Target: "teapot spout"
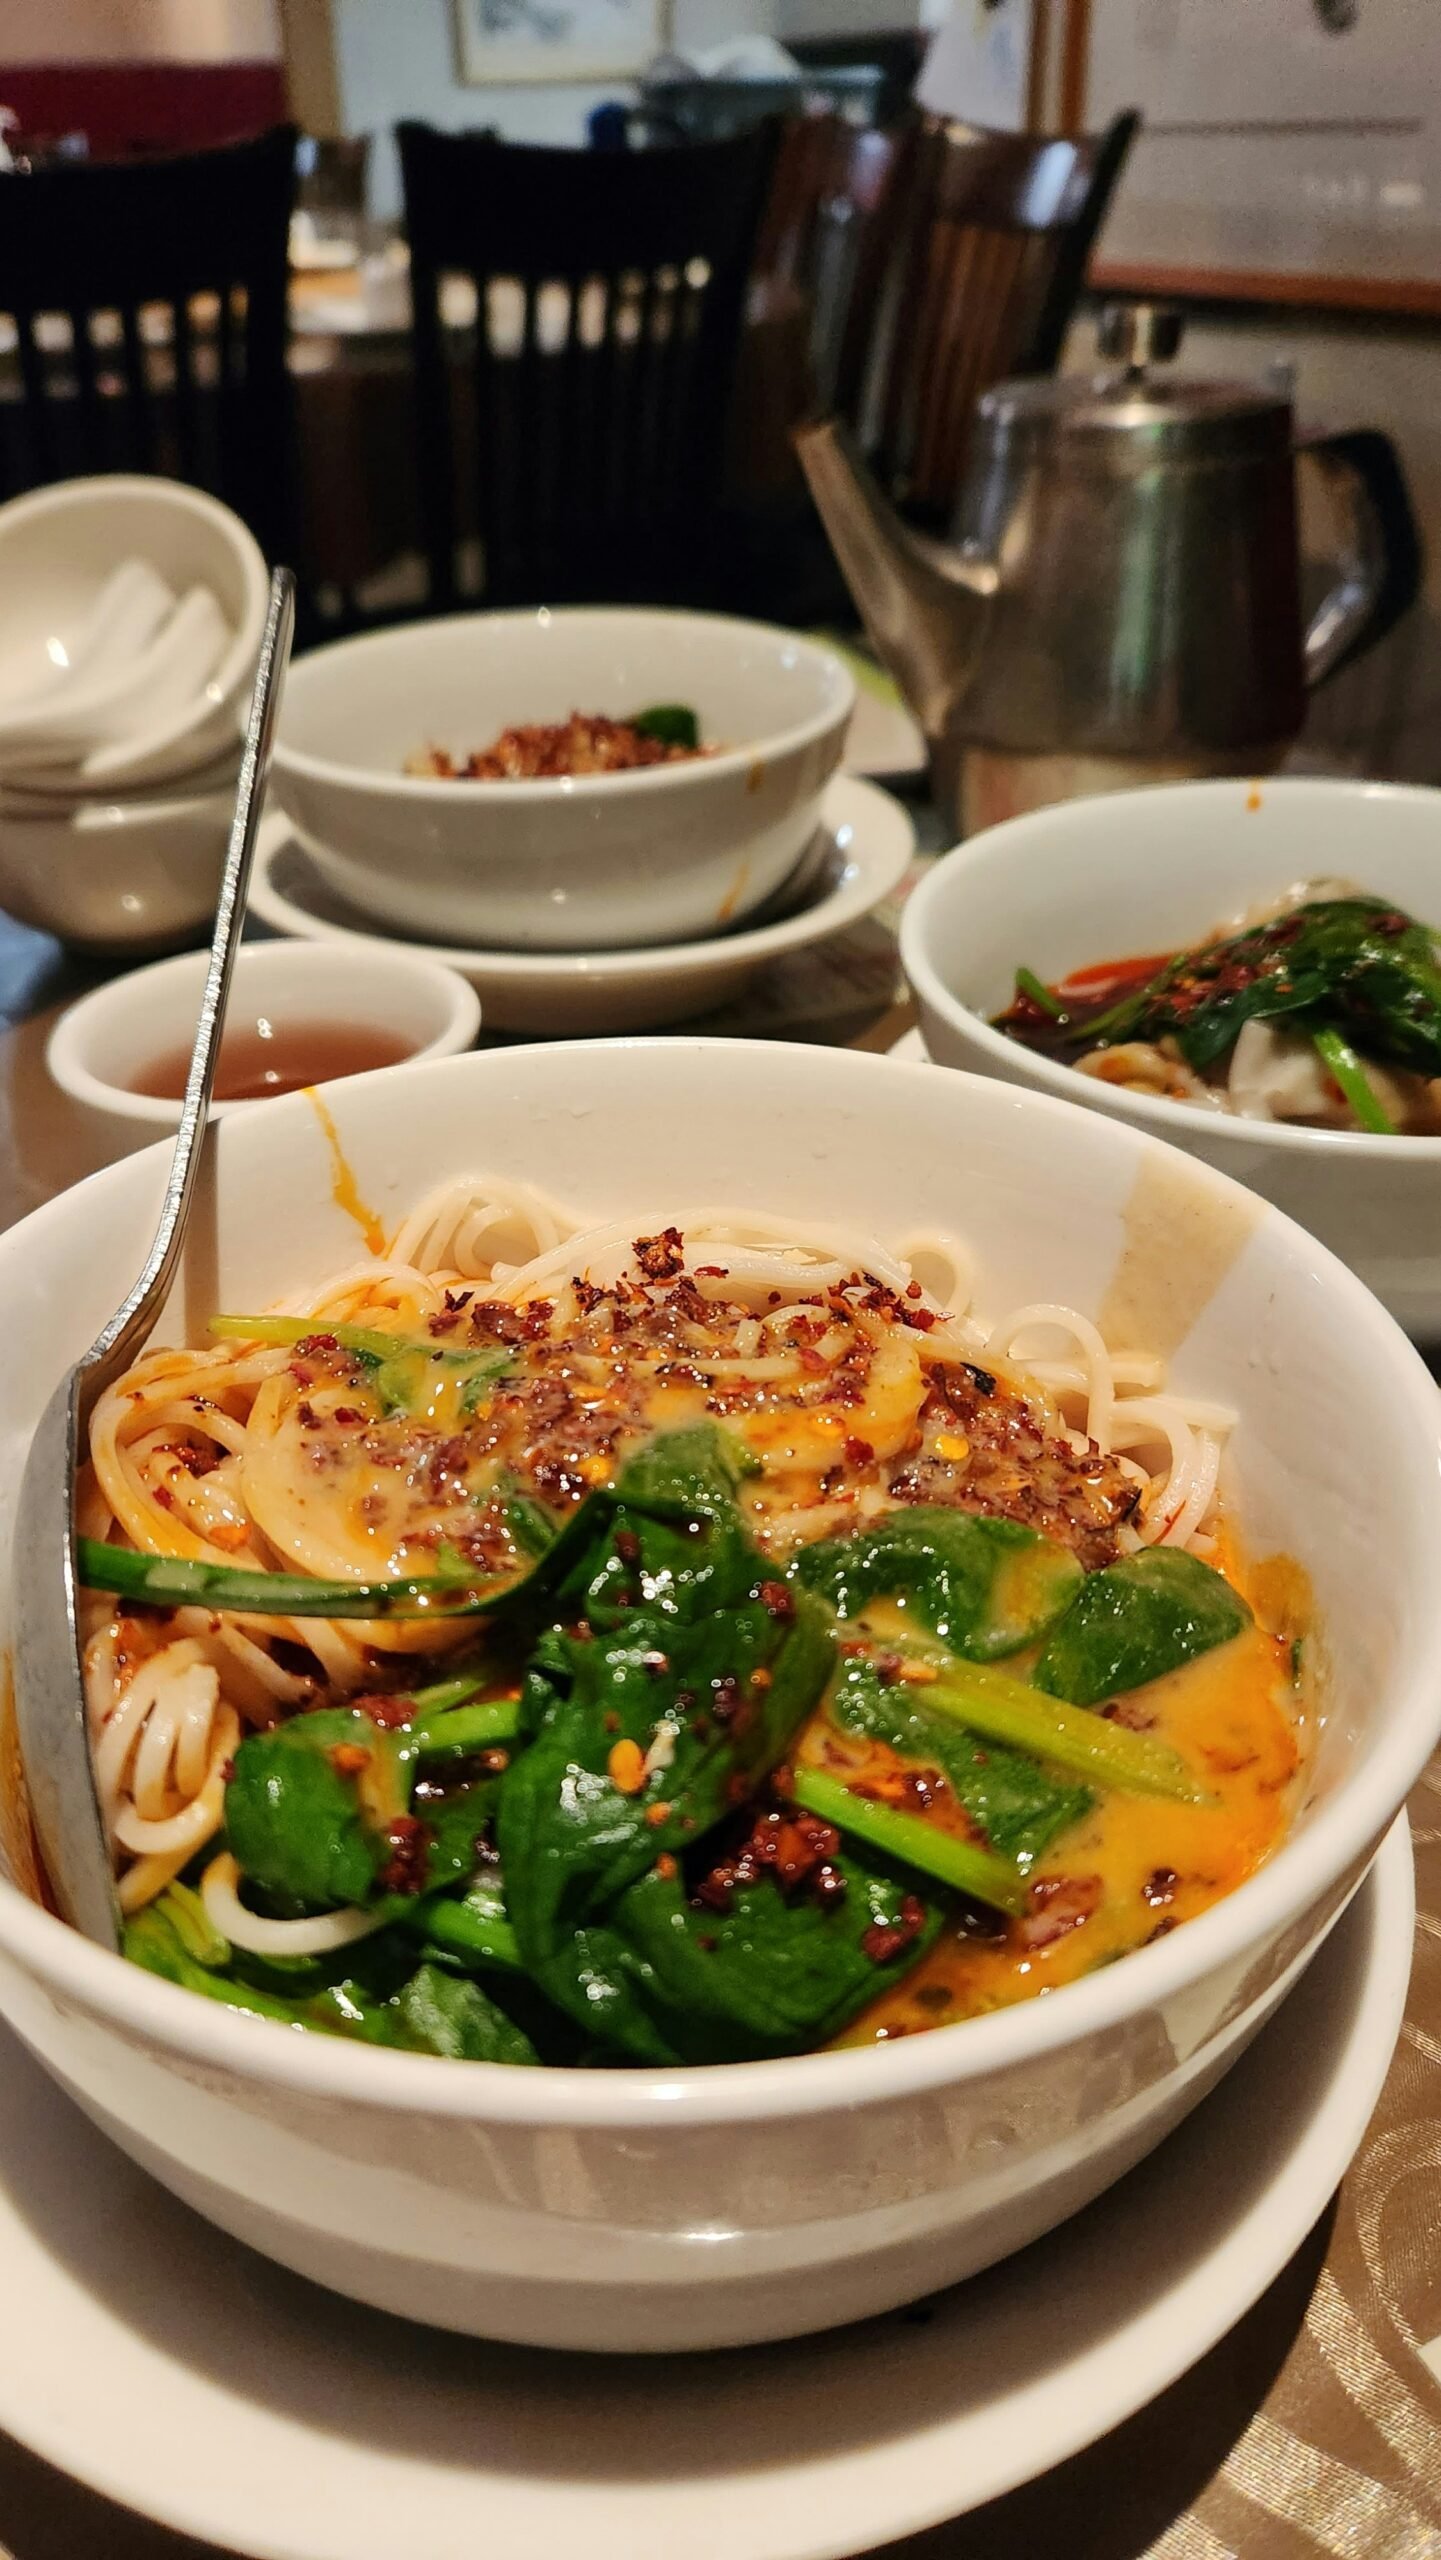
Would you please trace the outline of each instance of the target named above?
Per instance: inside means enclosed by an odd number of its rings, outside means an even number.
[[[949,767],[955,756],[964,700],[971,682],[998,575],[995,565],[968,548],[945,549],[921,541],[901,522],[838,420],[828,420],[797,430],[794,441],[806,478],[838,561],[873,644],[923,730],[936,764]]]

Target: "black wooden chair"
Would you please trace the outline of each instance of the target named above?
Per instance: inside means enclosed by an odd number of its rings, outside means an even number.
[[[1085,276],[1089,255],[1140,121],[1129,110],[1098,135],[1069,138],[1004,134],[928,117],[915,116],[902,135],[883,194],[861,240],[836,383],[835,406],[860,434],[891,493],[925,517],[948,518],[958,493],[975,402],[998,380],[1054,371]]]
[[[597,599],[708,602],[724,582],[722,484],[725,428],[751,261],[775,140],[769,129],[726,142],[655,151],[589,152],[507,145],[490,136],[403,123],[397,128],[411,258],[419,479],[432,605],[479,593],[487,604]],[[456,275],[468,279],[475,294],[474,330],[462,331],[442,318],[442,288]],[[478,546],[481,576],[461,578],[458,561],[468,534]]]
[[[289,545],[290,448],[286,347],[287,241],[295,184],[295,131],[283,126],[257,139],[193,154],[132,162],[63,164],[0,179],[0,310],[14,321],[19,400],[0,404],[0,495],[82,473],[122,470],[157,471],[209,488],[244,515],[272,557]]]

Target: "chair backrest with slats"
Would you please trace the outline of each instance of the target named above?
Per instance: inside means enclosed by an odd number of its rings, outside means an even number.
[[[193,154],[143,161],[60,165],[0,179],[0,310],[13,324],[19,401],[0,405],[0,495],[94,470],[158,471],[210,488],[244,515],[273,556],[286,539],[289,451],[286,349],[287,243],[295,183],[295,132],[283,126],[258,139]]]
[[[504,144],[488,134],[445,134],[416,123],[397,127],[411,256],[419,471],[432,603],[451,602],[468,586],[489,603],[700,596],[706,587],[706,548],[715,542],[725,426],[754,243],[775,143],[769,129],[719,143],[647,151],[583,152]],[[480,576],[462,581],[457,562],[467,532],[479,541]]]
[[[780,132],[773,177],[756,252],[756,274],[778,280],[801,294],[811,312],[811,357],[818,395],[827,403],[833,389],[862,240],[884,197],[897,145],[895,133],[875,126],[859,126],[830,113],[788,117]]]
[[[881,204],[861,245],[837,381],[837,407],[859,429],[892,493],[921,511],[947,515],[959,489],[975,402],[1002,378],[1053,371],[1083,282],[1087,259],[1136,129],[1139,118],[1127,112],[1099,136],[1070,138],[1002,134],[928,117],[913,120],[896,154]]]

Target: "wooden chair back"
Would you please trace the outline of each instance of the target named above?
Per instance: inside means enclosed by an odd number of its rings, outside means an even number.
[[[0,427],[0,496],[77,474],[122,470],[160,472],[209,488],[245,517],[272,556],[287,543],[290,446],[286,359],[288,230],[295,189],[295,130],[282,126],[255,140],[185,155],[132,162],[59,164],[0,181],[0,311],[14,322],[19,399]]]
[[[926,116],[910,122],[892,161],[883,197],[861,241],[836,383],[836,406],[861,435],[892,494],[924,515],[949,516],[960,486],[975,403],[997,380],[1054,370],[1082,286],[1090,251],[1139,123],[1129,111],[1096,136],[1069,138],[1002,134]]]
[[[397,127],[411,256],[418,461],[432,603],[448,604],[459,596],[458,543],[467,530],[478,536],[484,601],[519,603],[595,599],[700,600],[706,594],[717,530],[726,421],[752,256],[775,143],[770,128],[718,143],[642,151],[577,151],[510,145],[484,134],[450,134],[405,122]],[[469,334],[445,323],[441,288],[457,274],[472,284],[476,318]]]

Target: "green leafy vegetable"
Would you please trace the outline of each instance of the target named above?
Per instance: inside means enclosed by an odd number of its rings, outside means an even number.
[[[1018,1866],[921,1818],[858,1794],[828,1774],[808,1766],[794,1771],[793,1798],[801,1806],[877,1852],[992,1907],[1014,1915],[1025,1909],[1028,1888]]]
[[[556,1595],[568,1631],[552,1627],[536,1649],[530,1683],[536,1738],[512,1764],[502,1784],[497,1838],[508,1880],[511,1917],[527,1967],[546,1988],[553,1962],[571,1974],[570,1935],[634,1880],[661,1850],[682,1851],[712,1825],[773,1766],[824,1688],[834,1658],[828,1613],[809,1594],[775,1582],[744,1529],[732,1495],[747,1456],[730,1436],[708,1427],[659,1437],[621,1474],[615,1510]]]
[[[506,1349],[455,1350],[427,1337],[408,1337],[378,1329],[328,1324],[324,1319],[220,1314],[211,1320],[209,1330],[220,1337],[278,1345],[332,1341],[363,1364],[385,1411],[422,1412],[435,1393],[438,1380],[455,1380],[461,1385],[461,1414],[474,1410],[485,1389],[513,1365],[513,1355]]]
[[[652,1868],[625,1892],[604,1919],[577,1932],[573,1973],[555,1992],[592,2034],[633,2062],[702,2064],[763,2058],[812,2049],[828,2041],[913,1965],[935,1937],[943,1916],[941,1902],[923,1897],[918,1926],[902,1917],[914,1888],[861,1853],[846,1850],[830,1863],[844,1889],[823,1903],[803,1887],[786,1894],[768,1874],[734,1888],[727,1911],[693,1907],[683,1878]]]
[[[386,1827],[406,1812],[409,1795],[404,1738],[348,1708],[318,1710],[246,1737],[238,1746],[225,1796],[226,1841],[244,1874],[288,1916],[366,1903],[392,1853]]]
[[[77,1539],[77,1569],[82,1585],[163,1607],[197,1606],[244,1615],[404,1618],[492,1615],[521,1588],[515,1580],[457,1581],[435,1574],[375,1583],[332,1581],[305,1575],[215,1565],[196,1558],[149,1555],[101,1541]]]
[[[127,1958],[161,1977],[244,2014],[292,2027],[327,2032],[366,2042],[468,2059],[527,2064],[539,2058],[528,2036],[476,1983],[424,1963],[394,1989],[378,1992],[374,1985],[350,1975],[291,1996],[268,1990],[199,1960],[186,1942],[172,1888],[125,1924],[122,1947]]]
[[[428,1713],[408,1729],[407,1738],[411,1750],[421,1758],[453,1757],[502,1744],[514,1738],[520,1730],[519,1701],[505,1699],[458,1705],[442,1713]]]
[[[842,1618],[855,1618],[874,1597],[907,1597],[924,1623],[956,1653],[979,1662],[1001,1657],[1039,1640],[1061,1615],[1082,1581],[1082,1567],[1071,1551],[1008,1519],[977,1517],[951,1506],[899,1507],[848,1536],[822,1541],[801,1549],[791,1569],[798,1580],[827,1599]]]
[[[1355,1052],[1337,1029],[1326,1027],[1313,1030],[1313,1041],[1317,1052],[1361,1128],[1375,1134],[1396,1135],[1395,1123],[1374,1090]]]
[[[922,1692],[926,1705],[939,1715],[952,1718],[990,1742],[1008,1744],[1099,1788],[1192,1803],[1208,1800],[1177,1752],[1145,1733],[1136,1733],[1088,1711],[1048,1697],[985,1666],[956,1663],[942,1679]]]
[[[1198,1558],[1179,1548],[1151,1547],[1089,1576],[1045,1646],[1034,1676],[1037,1689],[1086,1708],[1161,1677],[1242,1632],[1253,1620],[1247,1604],[1226,1579]]]
[[[1030,969],[1023,966],[1016,968],[1015,985],[1018,996],[1025,997],[1058,1025],[1065,1025],[1070,1019],[1065,1006],[1045,983]]]
[[[1317,898],[1265,923],[1178,954],[1138,991],[1099,1009],[1076,1003],[1069,1008],[1067,1038],[1077,1046],[1174,1037],[1190,1066],[1202,1071],[1228,1053],[1246,1020],[1302,1017],[1299,1028],[1335,1028],[1367,1054],[1429,1077],[1441,1073],[1441,972],[1435,938],[1427,927],[1379,898]],[[1002,1022],[1025,1037],[1026,1024]]]
[[[1057,1777],[1053,1763],[1045,1765],[1025,1752],[1005,1747],[935,1704],[939,1687],[918,1688],[904,1682],[882,1684],[869,1661],[846,1661],[826,1708],[839,1730],[879,1741],[906,1759],[939,1770],[982,1839],[1000,1855],[1028,1869],[1059,1833],[1088,1812],[1094,1799],[1087,1788]],[[987,1676],[1032,1700],[1035,1694],[999,1675]],[[1105,1738],[1113,1729],[1092,1716],[1086,1720]],[[1042,1719],[1054,1713],[1048,1702],[1035,1700]]]
[[[394,2004],[398,2036],[411,2050],[428,2051],[456,2059],[519,2065],[536,2065],[540,2058],[528,2036],[475,1981],[424,1963],[398,1993]]]
[[[402,1917],[407,1927],[447,1960],[467,1970],[473,1967],[519,1970],[520,1958],[515,1934],[508,1921],[499,1866],[491,1864],[478,1868],[460,1899],[445,1895],[417,1901]]]
[[[658,704],[630,715],[628,725],[663,744],[693,750],[700,745],[700,726],[697,712],[689,706],[678,704]]]

